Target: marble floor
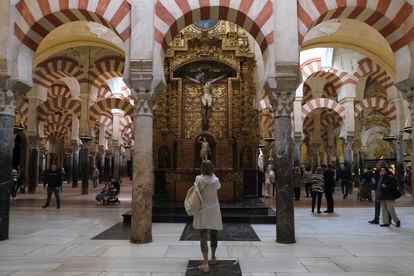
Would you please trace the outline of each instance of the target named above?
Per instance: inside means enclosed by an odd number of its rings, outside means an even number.
[[[135,245],[126,240],[92,240],[93,237],[122,220],[121,214],[127,210],[123,208],[90,208],[66,207],[59,210],[53,208],[45,209],[30,207],[13,207],[11,211],[10,232],[10,240],[0,241],[0,275],[144,275],[149,276],[184,275],[189,261],[202,258],[197,241],[179,241],[186,224],[153,224],[153,242],[145,245]],[[233,260],[238,258],[243,275],[270,276],[300,276],[329,275],[354,276],[391,275],[410,276],[414,275],[414,207],[398,207],[397,212],[402,222],[402,227],[381,228],[376,225],[370,225],[366,222],[372,218],[373,212],[372,208],[337,208],[335,215],[312,215],[308,209],[295,209],[297,243],[293,245],[284,245],[275,243],[275,225],[251,225],[261,241],[254,242],[232,241],[219,242],[217,253],[219,259]]]

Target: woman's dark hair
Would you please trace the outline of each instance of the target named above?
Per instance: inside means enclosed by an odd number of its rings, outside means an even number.
[[[214,173],[214,164],[209,160],[203,160],[200,165],[200,173],[203,175],[210,175]]]

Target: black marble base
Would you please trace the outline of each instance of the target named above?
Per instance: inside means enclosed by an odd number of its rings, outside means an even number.
[[[276,220],[276,213],[257,198],[252,198],[240,202],[230,203],[220,203],[223,223],[261,224],[275,224]],[[184,208],[183,202],[167,201],[159,201],[155,200],[153,208],[153,222],[182,223],[192,223],[193,217],[188,216]],[[123,214],[124,224],[130,224],[131,222],[131,211]]]
[[[128,240],[130,239],[130,235],[131,229],[130,225],[123,225],[125,224],[121,222],[117,224],[116,224],[92,238],[94,240]]]
[[[250,224],[223,224],[223,230],[218,232],[218,240],[223,241],[260,241],[260,240],[256,233]],[[195,241],[200,241],[199,231],[194,229],[191,224],[187,224],[181,236],[180,240]]]
[[[240,266],[238,260],[218,260],[216,264],[214,265],[210,265],[210,272],[206,273],[199,270],[198,266],[202,264],[202,260],[191,260],[188,262],[187,269],[185,275],[188,276],[204,275],[225,276],[241,276],[242,274]]]

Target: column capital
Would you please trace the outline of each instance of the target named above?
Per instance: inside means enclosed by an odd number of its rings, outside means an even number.
[[[149,90],[144,88],[140,88],[137,90],[131,90],[132,95],[135,105],[136,116],[153,116],[153,109],[155,105],[156,101],[156,96],[153,90]]]
[[[407,79],[399,82],[395,84],[395,85],[401,93],[404,99],[407,100],[412,106],[414,103],[414,75],[410,75]]]
[[[79,150],[79,144],[77,140],[72,140],[72,150],[75,152]]]
[[[344,141],[345,145],[345,149],[352,149],[354,142],[354,138],[352,137],[347,137],[346,141],[345,139]]]

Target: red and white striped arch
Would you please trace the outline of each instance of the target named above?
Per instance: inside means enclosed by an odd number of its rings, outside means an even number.
[[[342,18],[355,19],[363,22],[369,25],[378,31],[388,42],[394,52],[405,46],[414,39],[414,28],[409,26],[408,22],[412,22],[413,7],[405,0],[312,0],[298,0],[298,9],[299,41],[301,45],[307,32],[314,26],[325,21],[338,18]]]
[[[71,129],[64,125],[53,124],[49,124],[45,127],[44,132],[44,134],[48,137],[54,137],[62,139],[66,138],[65,137],[69,132],[69,130]]]
[[[397,111],[395,106],[391,103],[384,99],[379,97],[375,97],[377,98],[368,98],[364,99],[356,104],[354,108],[354,114],[356,118],[364,109],[372,108],[381,112],[384,116],[390,120],[396,119],[397,115]]]
[[[100,100],[90,107],[90,120],[94,121],[98,120],[98,119],[103,112],[112,110],[113,109],[118,109],[122,110],[128,115],[133,118],[134,111],[134,107],[128,99],[124,98],[123,99],[117,98],[108,98],[106,99]]]
[[[66,23],[76,21],[90,21],[99,23],[115,31],[124,42],[130,38],[131,29],[130,25],[131,11],[131,6],[127,0],[118,0],[116,1],[104,0],[21,0],[15,6],[17,16],[14,25],[14,34],[21,42],[34,52],[35,52],[42,40],[54,29]]]
[[[124,58],[117,56],[111,57],[106,57],[95,62],[95,68],[90,74],[93,79],[94,79],[92,85],[98,89],[103,85],[104,85],[106,80],[116,77],[122,77],[125,65]]]
[[[72,124],[72,114],[67,112],[61,113],[54,113],[49,115],[47,119],[47,124],[52,124],[63,125],[69,128],[71,128]]]
[[[107,85],[102,85],[98,90],[97,96],[98,100],[102,99],[109,98],[112,96],[112,93],[110,89]]]
[[[274,36],[273,31],[273,2],[270,0],[261,0],[259,1],[249,0],[185,0],[175,1],[167,0],[158,0],[155,7],[155,39],[162,47],[165,51],[176,35],[185,27],[201,20],[214,19],[229,21],[234,23],[240,26],[250,33],[257,42],[261,49],[262,53],[266,52],[269,45],[273,43]]]
[[[88,81],[84,78],[84,74],[76,61],[70,58],[62,57],[57,57],[55,58],[49,59],[39,64],[33,75],[33,82],[44,87],[49,88],[53,83],[62,78],[67,77],[73,77],[79,80],[79,82]]]
[[[353,75],[359,79],[363,77],[369,77],[377,81],[386,89],[391,87],[395,84],[394,83],[391,76],[383,69],[377,64],[370,59],[366,58],[359,61],[358,71]]]
[[[48,92],[48,97],[53,98],[61,97],[66,98],[70,98],[72,97],[71,93],[69,89],[66,85],[58,84],[54,84],[48,89],[47,94]]]
[[[345,122],[346,112],[346,111],[344,107],[339,103],[331,99],[325,98],[317,98],[308,102],[304,105],[302,107],[302,118],[304,121],[306,117],[313,111],[317,109],[322,109],[324,108],[329,109],[335,111]]]
[[[38,115],[40,120],[47,121],[50,114],[57,112],[61,112],[68,111],[72,113],[78,118],[80,118],[81,108],[81,101],[77,99],[59,97],[57,98],[51,98],[49,99],[38,107]]]
[[[338,89],[343,86],[350,83],[353,84],[357,84],[357,78],[351,75],[346,72],[342,72],[336,69],[333,69],[328,71],[324,71],[321,66],[321,62],[320,58],[315,58],[304,62],[301,66],[301,70],[303,78],[303,83],[309,78],[314,77],[326,79],[327,81],[332,83],[334,88]]]

